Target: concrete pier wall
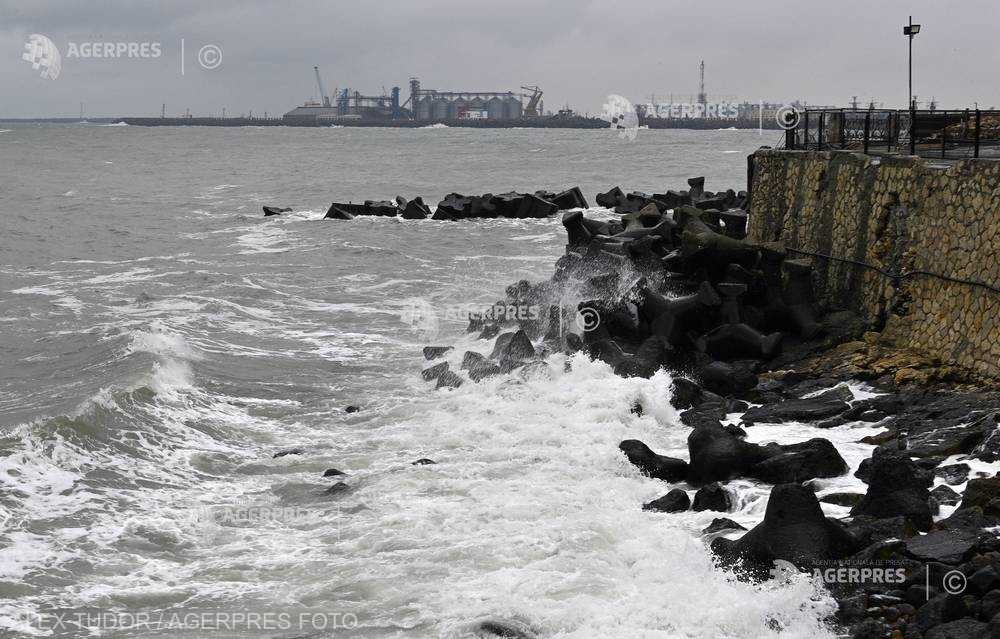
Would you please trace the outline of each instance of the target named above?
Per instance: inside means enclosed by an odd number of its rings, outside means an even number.
[[[815,284],[820,303],[828,309],[850,309],[860,314],[885,342],[926,355],[944,366],[955,366],[992,379],[1000,378],[1000,292],[970,283],[974,281],[1000,290],[1000,161],[966,160],[945,167],[915,157],[877,158],[844,151],[826,152],[760,150],[751,157],[749,240],[758,243],[779,242],[788,247],[832,257],[806,256],[816,266]]]

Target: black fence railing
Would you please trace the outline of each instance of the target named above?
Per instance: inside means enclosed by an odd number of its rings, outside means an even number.
[[[824,150],[845,149],[877,154],[907,154],[930,158],[952,159],[973,158],[1000,158],[1000,111],[971,109],[961,110],[948,110],[824,109],[799,111],[794,126],[786,130],[785,148],[797,150]]]

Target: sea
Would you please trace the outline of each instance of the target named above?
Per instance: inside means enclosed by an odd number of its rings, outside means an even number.
[[[705,175],[707,190],[745,189],[748,153],[779,141],[780,132],[639,130],[634,137],[610,130],[139,127],[81,124],[0,124],[0,354],[0,637],[473,637],[485,630],[550,638],[675,638],[835,637],[826,620],[837,605],[808,575],[786,582],[745,583],[715,565],[702,529],[722,515],[751,528],[762,519],[769,487],[740,479],[729,484],[738,500],[733,512],[652,513],[640,507],[676,486],[642,476],[617,449],[621,439],[640,439],[662,454],[686,458],[687,433],[669,399],[672,373],[664,370],[649,379],[624,379],[583,355],[552,354],[541,365],[445,390],[421,379],[425,345],[454,346],[443,359],[458,370],[465,350],[489,354],[493,344],[466,330],[465,312],[493,304],[515,281],[545,281],[566,245],[560,219],[411,221],[390,218],[322,219],[330,202],[422,196],[432,206],[449,192],[476,194],[581,187],[588,200],[614,186],[648,192],[687,188],[686,178]],[[818,429],[795,423],[750,428],[750,441],[798,442],[819,435],[832,439],[853,468],[872,450],[856,440],[877,429]],[[851,475],[818,481],[820,491],[857,490],[863,485]],[[291,207],[282,216],[263,217],[261,205]],[[830,516],[847,510],[824,503]]]

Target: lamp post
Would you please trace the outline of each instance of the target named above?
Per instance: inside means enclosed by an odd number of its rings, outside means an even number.
[[[921,25],[912,23],[912,16],[909,16],[909,24],[903,26],[903,35],[908,36],[909,52],[909,107],[912,111],[915,107],[913,95],[912,77],[913,73],[912,54],[912,44],[914,36],[920,32]]]

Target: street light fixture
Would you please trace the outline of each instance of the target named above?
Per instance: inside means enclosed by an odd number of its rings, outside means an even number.
[[[909,24],[903,26],[903,34],[908,37],[909,45],[909,98],[910,110],[915,109],[915,104],[913,95],[912,78],[912,72],[913,68],[912,61],[912,44],[914,36],[920,32],[921,25],[912,23],[912,16],[909,16]]]

